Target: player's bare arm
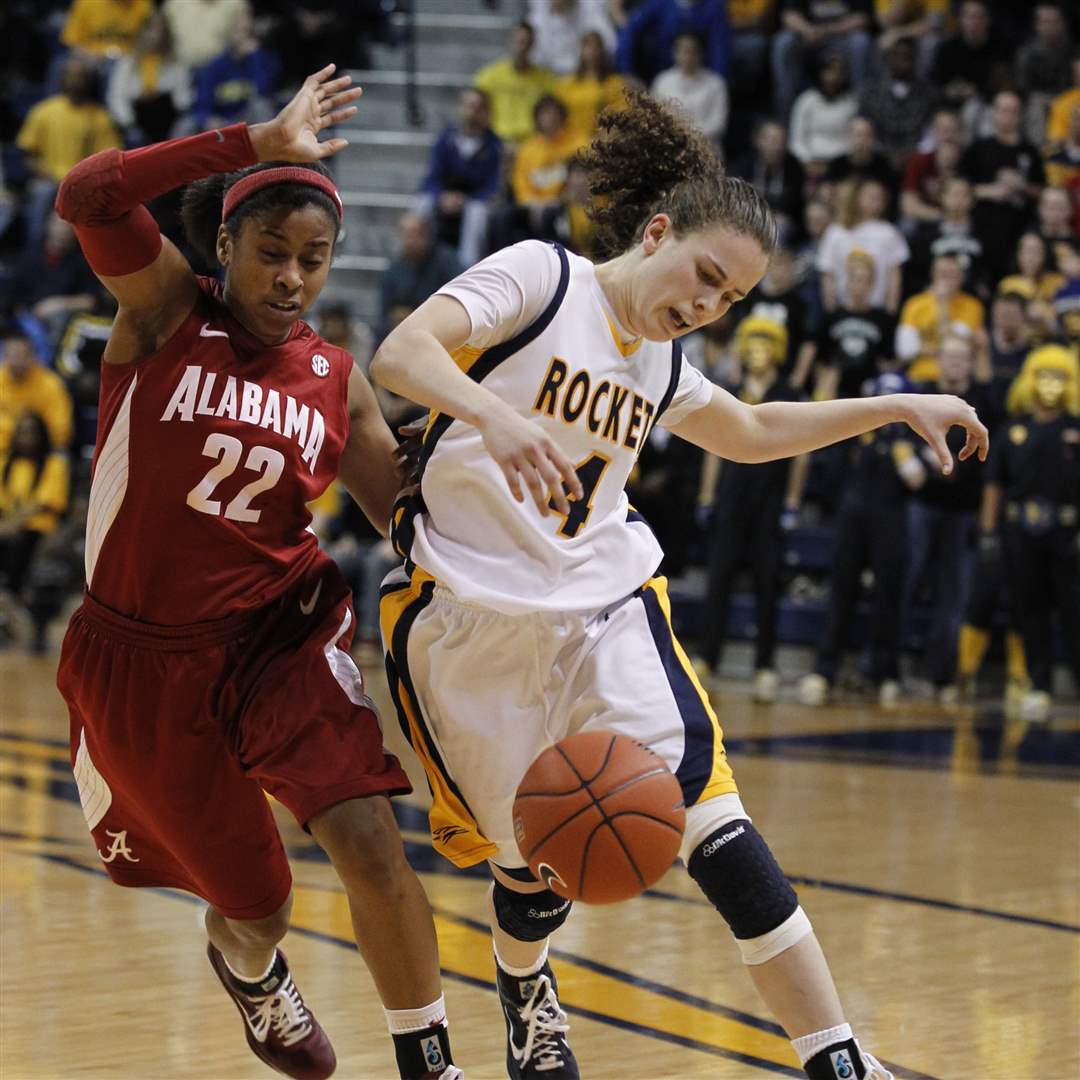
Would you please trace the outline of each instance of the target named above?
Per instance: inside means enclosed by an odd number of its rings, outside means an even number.
[[[549,513],[548,502],[552,498],[561,513],[570,513],[567,492],[580,499],[583,490],[571,462],[539,426],[525,419],[486,388],[470,379],[454,362],[451,353],[467,341],[472,329],[466,309],[453,297],[437,295],[429,299],[393,330],[376,353],[371,370],[373,379],[391,391],[427,407],[456,417],[480,430],[486,448],[502,470],[515,500],[524,503],[526,488],[542,516]]]
[[[110,150],[89,157],[73,169],[61,186],[56,205],[60,215],[75,226],[82,247],[95,273],[120,305],[104,360],[111,364],[128,364],[154,352],[175,333],[196,302],[198,291],[195,274],[184,255],[161,233],[143,203],[179,184],[222,169],[217,161],[200,171],[189,149],[183,162],[170,161],[170,148],[184,139],[126,152]],[[228,140],[236,144],[236,162],[223,162],[223,167],[270,160],[309,162],[330,156],[348,144],[344,138],[333,138],[320,143],[317,135],[328,126],[346,120],[357,111],[351,104],[363,91],[349,87],[349,75],[333,79],[334,65],[328,65],[305,81],[299,91],[271,122],[205,134],[209,154]],[[174,171],[182,164],[188,172]]]
[[[401,485],[401,475],[395,456],[397,443],[382,415],[370,384],[358,368],[354,367],[349,377],[348,398],[350,433],[340,458],[338,478],[371,523],[383,537],[387,536],[395,496]]]
[[[985,461],[989,445],[988,432],[969,403],[950,395],[895,394],[872,398],[811,402],[771,402],[753,406],[745,404],[721,388],[715,386],[710,403],[671,428],[674,433],[709,452],[738,462],[755,463],[809,452],[894,422],[906,423],[931,446],[945,475],[951,472],[954,464],[945,437],[953,426],[964,427],[968,438],[958,457],[962,461],[977,453],[980,461]]]

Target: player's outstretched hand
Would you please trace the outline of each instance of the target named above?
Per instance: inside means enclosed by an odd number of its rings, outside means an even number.
[[[977,452],[980,461],[985,461],[989,446],[988,432],[972,406],[960,398],[950,395],[928,394],[905,394],[903,405],[904,419],[912,429],[924,439],[933,451],[944,474],[949,476],[953,469],[953,459],[946,441],[947,434],[953,426],[962,426],[967,432],[966,442],[958,456],[962,462]]]
[[[577,499],[583,498],[583,489],[573,465],[552,440],[536,423],[523,418],[508,407],[487,417],[479,429],[486,449],[502,470],[514,498],[519,502],[525,502],[524,488],[528,491],[541,515],[549,514],[549,499],[561,514],[570,514],[568,494]]]
[[[337,137],[320,142],[318,136],[326,127],[346,121],[358,111],[352,103],[362,95],[362,88],[350,88],[351,78],[348,74],[332,79],[337,66],[330,64],[306,79],[297,93],[272,121],[249,126],[249,136],[260,161],[283,161],[310,162],[331,156],[349,144],[345,138]]]

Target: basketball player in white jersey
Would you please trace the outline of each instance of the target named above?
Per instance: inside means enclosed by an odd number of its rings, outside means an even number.
[[[376,382],[434,410],[424,440],[420,489],[398,502],[395,538],[406,564],[383,584],[382,619],[393,696],[433,788],[432,831],[436,848],[460,867],[488,860],[494,877],[489,906],[508,1037],[507,1070],[514,1079],[565,1080],[579,1076],[547,956],[547,938],[566,918],[570,905],[532,877],[515,843],[510,810],[519,780],[541,749],[575,731],[603,728],[631,736],[661,755],[681,782],[688,811],[681,854],[695,881],[728,922],[758,989],[785,1028],[811,1080],[891,1077],[853,1038],[819,944],[790,884],[744,810],[724,751],[719,723],[671,629],[664,579],[652,577],[663,555],[647,524],[629,506],[624,488],[639,451],[656,423],[715,455],[749,463],[800,454],[890,423],[904,420],[934,448],[946,473],[953,467],[944,436],[956,424],[969,433],[960,458],[987,452],[987,432],[970,406],[954,396],[906,395],[826,402],[747,405],[710,383],[682,358],[676,338],[713,321],[752,290],[764,273],[777,235],[767,204],[748,183],[725,177],[707,142],[668,107],[636,95],[627,110],[603,118],[601,138],[585,155],[592,177],[599,237],[613,257],[597,265],[544,242],[528,241],[494,254],[445,286],[389,335],[371,365]]]

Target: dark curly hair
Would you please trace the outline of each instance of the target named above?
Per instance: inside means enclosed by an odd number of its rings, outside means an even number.
[[[286,166],[306,168],[329,178],[329,171],[320,163],[265,162],[231,173],[215,174],[192,183],[184,190],[181,205],[181,218],[187,240],[209,266],[217,266],[216,244],[225,194],[238,181],[255,172]],[[331,198],[321,190],[305,184],[281,183],[264,188],[240,204],[230,215],[225,227],[232,237],[236,238],[244,221],[268,211],[291,210],[313,205],[324,210],[333,223],[336,238],[339,222],[337,210]]]
[[[661,102],[640,91],[626,91],[626,109],[601,113],[598,122],[600,135],[576,157],[589,171],[593,203],[589,213],[597,227],[597,252],[603,257],[613,257],[636,245],[647,222],[659,211],[668,214],[676,231],[683,233],[718,223],[757,240],[768,256],[777,244],[777,225],[763,196],[746,181],[726,176],[714,148],[678,106]]]

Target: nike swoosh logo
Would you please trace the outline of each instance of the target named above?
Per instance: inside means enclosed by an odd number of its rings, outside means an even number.
[[[302,601],[299,604],[302,614],[306,616],[311,614],[314,609],[321,592],[322,581],[320,580],[310,598],[306,603]]]
[[[561,885],[564,889],[568,886],[555,869],[542,861],[537,868],[538,873],[546,888],[551,889],[553,882]]]
[[[511,1026],[508,1032],[508,1043],[515,1061],[520,1062],[524,1059],[524,1047],[520,1049],[514,1043]],[[504,1012],[508,1021],[508,1026],[512,1025],[514,1019],[508,1007],[504,1005]]]
[[[246,1023],[253,1037],[260,1043],[265,1044],[269,1033],[269,1024],[255,1023],[244,1009],[243,1013]]]
[[[205,337],[223,337],[228,338],[228,333],[209,329],[209,323],[204,323],[200,330],[200,336]]]

